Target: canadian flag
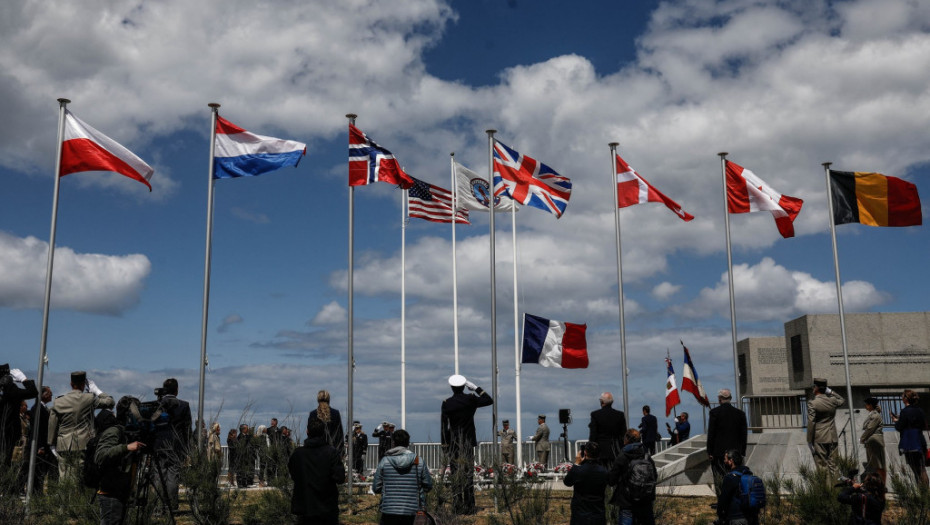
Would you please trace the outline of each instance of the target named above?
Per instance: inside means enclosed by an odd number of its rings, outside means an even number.
[[[683,211],[677,203],[657,190],[631,167],[618,155],[616,155],[617,175],[618,208],[622,208],[637,204],[649,202],[661,202],[685,221],[691,221],[694,216]]]
[[[154,173],[154,169],[125,147],[85,123],[66,110],[63,142],[62,147],[60,176],[87,171],[108,171],[118,173],[143,183],[152,191],[149,181]]]
[[[670,359],[666,358],[667,370],[666,394],[665,398],[666,402],[666,418],[671,413],[672,409],[680,403],[680,398],[676,383],[675,375],[672,363]]]
[[[730,161],[726,161],[726,183],[728,211],[733,214],[763,211],[771,211],[779,231],[784,238],[794,237],[793,221],[800,211],[803,203],[802,199],[781,194],[768,185],[751,171],[740,166]]]

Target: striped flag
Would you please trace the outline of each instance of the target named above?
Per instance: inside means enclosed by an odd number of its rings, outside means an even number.
[[[666,403],[666,418],[671,413],[672,409],[680,403],[680,398],[676,383],[675,375],[672,363],[670,359],[666,358],[665,360],[667,365],[667,377],[665,401]]]
[[[408,190],[408,215],[412,218],[419,218],[434,222],[445,223],[452,223],[452,193],[446,189],[433,185],[412,177],[413,185]],[[470,224],[468,217],[468,210],[459,209],[455,214],[455,222],[461,224]]]
[[[566,209],[571,194],[572,184],[569,178],[560,175],[548,166],[510,148],[501,142],[495,140],[493,154],[494,196],[506,195],[524,205],[538,208],[554,214],[559,219]]]
[[[802,199],[780,194],[752,172],[730,161],[726,161],[726,183],[728,211],[732,214],[747,213],[762,211],[770,211],[774,217],[778,230],[784,238],[789,238],[794,236],[793,222],[800,211],[803,203]]]
[[[217,115],[214,151],[214,179],[235,178],[246,176],[256,176],[288,166],[297,166],[300,160],[306,153],[306,144],[300,142],[259,135],[249,132],[222,118]]]
[[[136,180],[146,185],[151,192],[152,187],[149,181],[154,173],[154,169],[125,147],[93,128],[76,117],[69,111],[65,109],[65,122],[61,158],[60,177],[73,173],[92,171],[105,171],[114,172]]]
[[[684,350],[684,362],[683,369],[682,390],[691,392],[700,404],[709,408],[710,403],[705,390],[699,378],[696,370],[691,359],[689,351],[682,341],[680,341]]]
[[[830,178],[834,224],[858,223],[871,226],[888,227],[902,227],[922,224],[921,204],[916,186],[901,179],[876,173],[829,171]]]
[[[620,208],[648,202],[660,202],[686,222],[694,219],[693,215],[683,211],[680,205],[657,190],[618,155],[616,155],[618,204]]]

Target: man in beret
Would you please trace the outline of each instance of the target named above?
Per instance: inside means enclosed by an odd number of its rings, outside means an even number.
[[[808,441],[816,465],[820,468],[828,468],[835,476],[836,472],[836,466],[834,459],[838,443],[838,436],[835,421],[836,409],[845,402],[844,398],[829,388],[826,379],[815,378],[813,388],[814,398],[808,401],[808,425],[807,429]]]
[[[94,435],[94,413],[95,409],[114,408],[114,399],[99,389],[93,381],[88,381],[84,370],[71,373],[71,384],[72,390],[56,399],[49,417],[48,441],[55,448],[59,456],[59,479],[79,479],[82,471],[84,451],[88,443]]]
[[[441,409],[441,443],[449,459],[452,482],[453,510],[458,514],[475,514],[474,479],[474,448],[477,444],[474,420],[474,414],[478,408],[493,405],[493,399],[484,390],[460,375],[456,374],[449,378],[449,384],[453,392],[452,396],[443,401]],[[464,394],[465,387],[474,393]]]

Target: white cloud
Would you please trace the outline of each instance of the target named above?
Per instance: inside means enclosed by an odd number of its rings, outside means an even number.
[[[347,312],[345,308],[340,305],[337,301],[332,301],[321,308],[320,310],[308,324],[312,326],[329,325],[340,323],[344,323],[347,319]]]
[[[675,285],[669,282],[665,281],[653,287],[652,294],[655,298],[662,300],[666,300],[678,292],[683,287],[680,285]]]
[[[740,264],[734,265],[734,291],[739,321],[784,321],[808,313],[835,313],[837,309],[836,288],[834,281],[819,281],[808,273],[789,270],[766,256],[756,265]],[[687,317],[729,316],[729,290],[727,273],[723,272],[719,282],[712,288],[704,288],[696,299],[689,304],[674,307],[673,311]],[[843,283],[844,308],[848,311],[865,311],[889,300],[888,295],[879,291],[870,283],[862,281],[850,281]]]
[[[141,292],[151,271],[151,263],[145,255],[133,254],[121,256],[77,253],[71,248],[58,246],[55,251],[51,300],[51,307],[108,315],[119,315],[139,302]],[[32,237],[20,238],[0,231],[0,306],[12,308],[42,308],[44,301],[48,243]]]

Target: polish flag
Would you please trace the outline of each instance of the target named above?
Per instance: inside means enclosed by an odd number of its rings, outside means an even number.
[[[733,214],[763,211],[771,211],[779,231],[784,238],[794,237],[793,221],[800,211],[803,203],[802,199],[780,194],[752,172],[730,161],[726,161],[726,183],[728,211]]]
[[[665,398],[666,404],[666,418],[671,413],[672,409],[680,403],[680,398],[676,383],[675,375],[671,360],[666,357],[667,370],[667,374],[666,394]]]
[[[649,202],[661,202],[683,220],[687,222],[692,220],[694,216],[682,210],[680,205],[657,190],[631,167],[618,155],[616,154],[617,174],[618,207],[622,208],[637,204]]]
[[[106,171],[118,173],[143,183],[152,191],[149,181],[155,170],[126,148],[82,121],[66,110],[64,135],[62,147],[60,176],[87,171]]]

